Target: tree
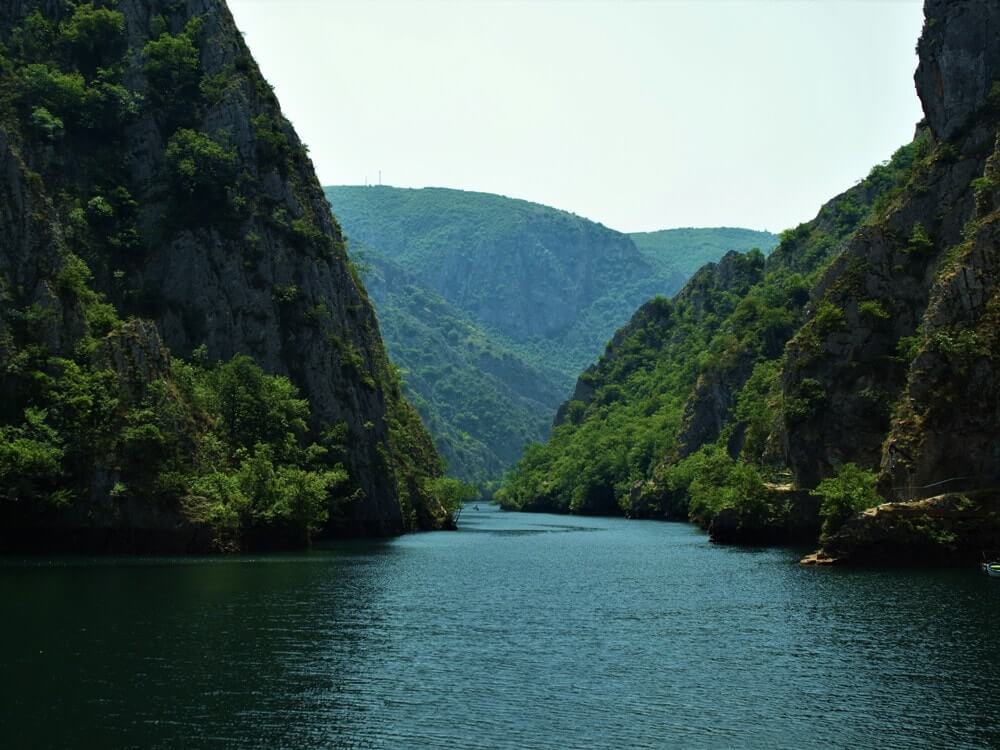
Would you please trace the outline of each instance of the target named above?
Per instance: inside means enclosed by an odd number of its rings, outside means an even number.
[[[125,50],[125,20],[122,13],[105,8],[94,8],[93,3],[86,3],[78,6],[70,18],[60,26],[60,42],[67,47],[81,68],[86,71],[92,71],[100,66],[110,64],[119,60]]]
[[[225,200],[227,187],[235,180],[236,166],[236,152],[224,147],[204,133],[188,129],[180,129],[169,139],[166,150],[166,162],[171,186],[185,199],[191,202],[200,202],[205,210],[210,210]]]
[[[200,19],[193,19],[182,34],[163,33],[157,39],[149,41],[143,48],[143,70],[150,85],[150,98],[159,103],[192,105],[198,95],[201,72],[200,54],[194,39],[201,25]]]
[[[853,463],[847,463],[840,467],[836,475],[821,481],[812,494],[822,499],[820,514],[823,520],[822,537],[827,538],[834,534],[850,518],[861,511],[879,504],[883,501],[875,490],[876,478],[874,472],[863,470]]]
[[[235,447],[250,451],[258,444],[271,444],[279,450],[278,458],[285,460],[297,451],[299,438],[305,434],[307,428],[306,421],[309,414],[308,401],[298,398],[297,388],[286,378],[266,374],[248,356],[238,356],[213,369],[208,376],[215,404],[222,421],[222,428],[229,443]]]
[[[63,442],[57,432],[46,422],[47,414],[45,410],[30,407],[24,410],[24,421],[20,426],[6,425],[0,426],[0,499],[29,499],[46,494],[56,488],[63,475],[62,463],[64,456]],[[64,494],[56,493],[50,496],[53,501],[65,498]]]
[[[442,506],[450,515],[456,513],[463,503],[477,499],[479,495],[478,489],[472,485],[451,477],[439,477],[426,480],[425,485],[425,492]]]

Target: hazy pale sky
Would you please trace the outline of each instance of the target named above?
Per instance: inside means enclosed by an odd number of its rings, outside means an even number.
[[[365,180],[406,187],[441,186],[498,193],[555,206],[628,232],[672,227],[730,225],[777,231],[813,217],[821,204],[866,175],[869,169],[911,138],[921,112],[912,79],[922,15],[920,0],[789,1],[721,0],[642,2],[367,0],[230,0],[229,4],[250,47],[312,157],[323,184],[363,184]]]

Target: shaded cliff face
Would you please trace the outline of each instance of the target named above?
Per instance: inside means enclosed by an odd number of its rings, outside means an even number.
[[[650,471],[655,463],[676,447],[676,432],[684,400],[690,390],[692,374],[722,322],[731,313],[736,302],[759,280],[765,264],[762,252],[741,253],[730,252],[718,263],[703,267],[673,301],[660,297],[640,307],[630,322],[616,333],[599,361],[580,376],[572,398],[561,406],[550,438],[544,446],[532,446],[506,479],[500,502],[514,508],[584,513],[619,513],[629,509],[623,501],[634,478]]]
[[[994,487],[1000,482],[1000,439],[996,427],[1000,419],[1000,269],[1000,185],[997,164],[1000,159],[1000,147],[990,156],[976,196],[977,208],[965,231],[966,239],[946,252],[934,277],[903,390],[888,439],[907,449],[909,456],[902,466],[889,467],[887,455],[884,461],[886,487],[924,487],[947,481],[943,489]]]
[[[120,315],[153,319],[166,347],[185,358],[195,351],[210,362],[247,354],[267,372],[288,376],[309,403],[313,435],[335,435],[336,453],[346,466],[358,491],[344,507],[337,530],[394,533],[431,521],[421,482],[440,473],[439,460],[415,413],[403,398],[384,351],[372,307],[346,255],[342,235],[330,212],[306,153],[254,63],[223,0],[193,0],[167,4],[138,0],[94,5],[22,1],[0,7],[0,40],[11,52],[3,70],[7,92],[0,120],[8,164],[13,158],[36,189],[37,201],[32,206],[12,191],[6,194],[3,255],[6,288],[17,288],[18,304],[30,304],[27,288],[34,284],[36,298],[45,296],[57,269],[47,260],[58,243],[45,242],[25,217],[43,215],[45,229],[85,262],[94,276],[88,284],[112,302]],[[78,333],[68,312],[51,336],[73,342]],[[44,270],[31,279],[32,262]]]
[[[19,302],[26,306],[34,305],[51,312],[38,322],[37,336],[55,353],[67,354],[86,329],[83,308],[77,296],[51,283],[62,267],[65,244],[57,226],[51,222],[52,208],[5,132],[0,130],[0,227],[4,238],[0,258],[0,304],[6,309]],[[6,360],[13,355],[13,321],[6,314],[0,317],[0,351]]]
[[[996,487],[1000,479],[1000,439],[995,428],[1000,422],[1000,317],[1000,213],[1000,7],[990,3],[955,4],[927,2],[927,24],[920,44],[921,64],[916,79],[931,129],[974,161],[976,172],[952,221],[965,217],[961,239],[946,238],[947,247],[936,269],[902,396],[888,441],[910,446],[912,456],[905,483],[919,487],[954,477],[965,477],[946,489]],[[900,483],[899,469],[889,470],[884,459],[886,485]]]
[[[734,458],[740,455],[744,446],[745,420],[733,417],[738,402],[757,364],[782,358],[786,344],[803,322],[808,310],[806,289],[817,274],[837,255],[876,201],[895,186],[909,167],[911,156],[905,148],[887,166],[878,168],[865,180],[824,204],[814,219],[785,234],[781,243],[768,259],[760,287],[751,295],[744,294],[741,312],[730,321],[728,328],[732,336],[725,357],[700,370],[692,392],[685,405],[684,417],[678,439],[678,458],[684,458],[726,434],[727,449]],[[752,458],[774,464],[777,458],[769,448],[766,456],[759,452]]]
[[[620,385],[636,370],[650,365],[642,355],[648,352],[656,352],[661,356],[671,357],[663,351],[672,345],[685,344],[682,331],[670,305],[661,300],[655,300],[640,307],[629,322],[615,333],[600,360],[585,371],[578,380],[572,398],[560,406],[555,421],[556,426],[565,422],[571,411],[579,411],[580,406],[571,406],[575,402],[585,407],[591,404],[597,391],[611,385]],[[672,300],[683,316],[707,328],[716,326],[719,317],[731,311],[732,299],[743,296],[760,278],[765,264],[761,254],[745,255],[730,251],[717,263],[705,264]]]

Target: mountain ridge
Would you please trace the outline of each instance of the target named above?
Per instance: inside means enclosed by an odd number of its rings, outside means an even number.
[[[439,188],[406,189],[383,186],[327,186],[326,194],[348,233],[353,258],[376,269],[390,265],[408,275],[409,293],[397,286],[393,303],[384,297],[390,291],[379,285],[373,294],[391,354],[414,376],[410,390],[453,469],[462,477],[495,480],[518,454],[526,441],[543,439],[560,400],[571,390],[576,364],[596,354],[634,305],[654,294],[672,294],[684,277],[665,260],[681,257],[684,243],[700,243],[699,253],[723,254],[727,240],[711,229],[667,231],[667,252],[639,249],[630,237],[569,212],[518,199],[486,193]],[[486,442],[484,425],[466,417],[464,428],[441,411],[468,417],[479,395],[463,388],[444,401],[424,373],[433,364],[416,349],[435,350],[438,362],[450,362],[466,374],[449,373],[449,381],[470,383],[481,377],[475,363],[464,358],[428,337],[435,324],[414,305],[398,305],[404,294],[415,294],[418,285],[425,294],[439,296],[477,332],[472,338],[488,340],[536,373],[541,411],[527,415],[512,394],[526,385],[523,377],[506,390],[479,379],[485,391],[505,399],[520,426]],[[741,251],[773,236],[746,230],[726,230],[726,234]],[[487,452],[460,460],[462,433],[471,434]],[[419,344],[400,335],[404,327],[421,340]]]

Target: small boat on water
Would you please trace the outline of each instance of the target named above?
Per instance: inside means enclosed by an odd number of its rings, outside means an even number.
[[[988,575],[992,577],[1000,577],[1000,562],[988,562],[982,564],[982,568],[984,572]]]

